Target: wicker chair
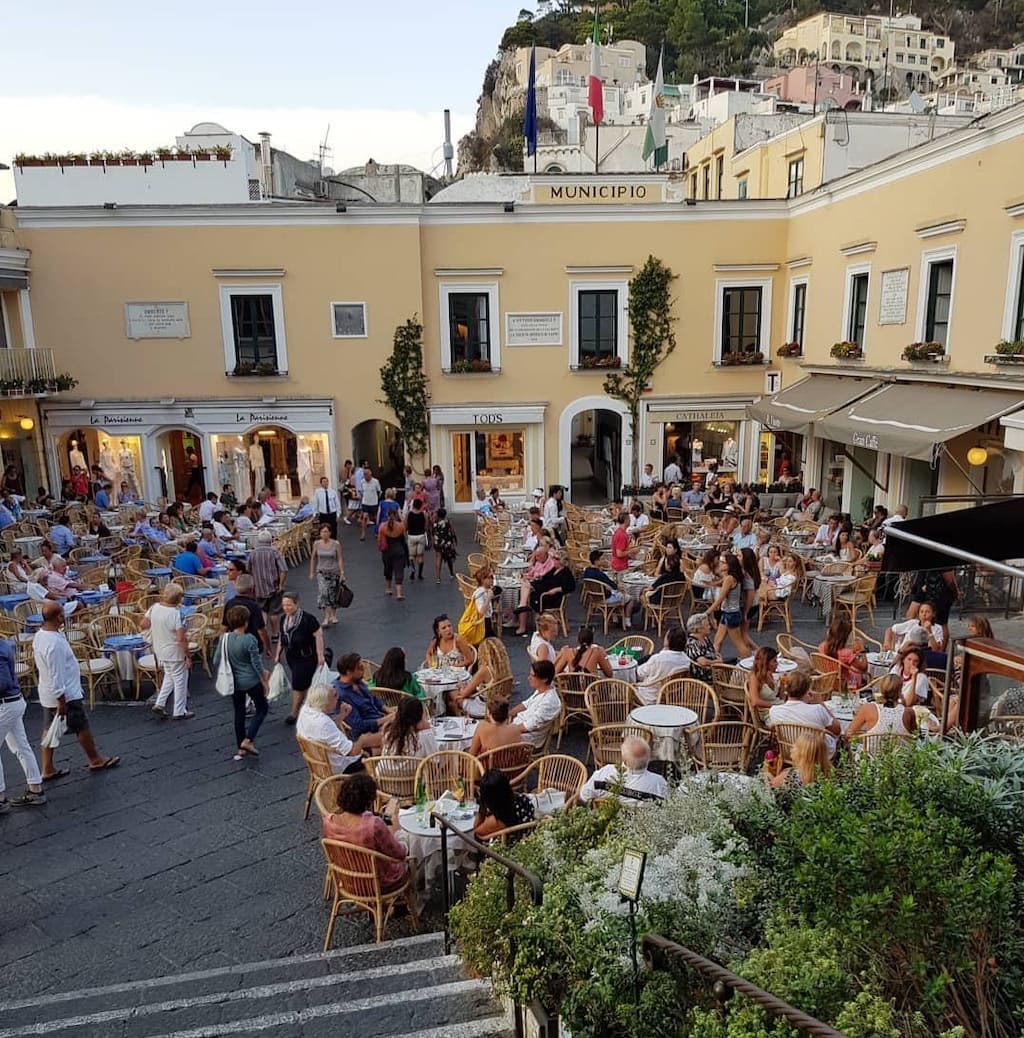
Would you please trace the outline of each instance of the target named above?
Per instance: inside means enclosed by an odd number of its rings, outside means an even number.
[[[309,773],[307,792],[304,805],[303,820],[308,819],[311,805],[315,791],[319,783],[333,775],[329,753],[329,747],[321,743],[297,736],[296,740]]]
[[[877,574],[870,574],[857,580],[851,587],[839,590],[833,595],[833,609],[845,609],[849,611],[852,625],[856,626],[857,612],[858,608],[866,608],[873,626],[875,622],[873,610],[877,578]]]
[[[190,656],[198,656],[202,663],[207,676],[211,676],[209,647],[209,627],[206,616],[200,613],[195,613],[184,618],[183,623]]]
[[[792,625],[790,610],[790,601],[793,591],[782,598],[773,598],[767,597],[760,600],[758,631],[762,631],[765,621],[774,615],[780,616],[784,621],[787,633],[791,631]]]
[[[789,633],[783,634],[781,633],[776,636],[776,645],[782,655],[791,659],[795,658],[791,655],[794,648],[798,648],[806,652],[809,657],[812,652],[818,652],[818,645],[805,642]]]
[[[415,803],[415,786],[416,774],[421,758],[402,756],[363,757],[364,767],[377,784],[377,809],[383,808],[391,798],[395,798],[403,808]]]
[[[418,906],[415,894],[417,871],[415,859],[406,859],[407,872],[399,886],[386,890],[381,888],[377,864],[393,863],[395,859],[376,851],[345,842],[323,839],[321,843],[326,857],[328,875],[334,894],[324,945],[324,952],[329,949],[336,919],[343,904],[349,904],[373,917],[377,942],[382,941],[387,922],[393,913],[397,902],[405,901],[414,930],[419,930]]]
[[[534,759],[533,746],[525,742],[520,742],[498,747],[480,754],[478,759],[484,772],[493,769],[499,769],[514,783]]]
[[[321,780],[317,785],[314,792],[314,802],[321,819],[325,816],[336,812],[338,790],[341,785],[348,780],[349,776],[338,774]],[[328,887],[325,882],[325,900],[328,895]]]
[[[563,703],[563,715],[559,733],[559,746],[561,741],[561,736],[575,720],[582,720],[585,725],[591,722],[591,714],[586,701],[586,690],[595,680],[591,673],[584,671],[567,671],[555,676],[555,687]]]
[[[636,634],[624,635],[608,649],[609,656],[613,654],[618,650],[625,649],[634,649],[639,651],[643,655],[650,656],[654,651],[654,641],[645,635]]]
[[[619,764],[621,760],[621,744],[626,737],[638,737],[650,746],[652,742],[652,734],[650,730],[634,723],[610,723],[593,727],[590,731],[588,739],[588,757],[592,759],[595,769],[611,764]]]
[[[372,691],[383,703],[385,707],[396,708],[405,700],[417,697],[403,691],[379,686],[374,686]]]
[[[839,660],[816,651],[810,653],[812,665],[815,672],[822,675],[832,675],[831,694],[839,693],[842,671],[842,665]]]
[[[534,831],[545,819],[542,817],[529,822],[507,827],[494,832],[485,839],[488,845],[505,847],[516,842],[524,836]]]
[[[697,726],[687,731],[694,737],[690,743],[690,754],[699,769],[706,770],[746,773],[757,734],[753,725],[745,722],[732,720],[721,720],[712,723]]]
[[[792,764],[792,754],[793,748],[801,735],[809,735],[824,742],[825,734],[824,729],[814,726],[799,723],[787,722],[773,725],[771,729],[775,736],[780,750],[780,755],[784,764]]]
[[[72,650],[78,663],[81,679],[88,689],[90,710],[94,708],[97,690],[107,683],[119,697],[123,698],[116,661],[110,657],[101,654],[92,646],[82,640],[71,645]]]
[[[660,684],[657,701],[658,705],[670,705],[683,707],[692,710],[697,716],[697,724],[703,724],[716,720],[719,715],[718,700],[713,688],[705,682],[686,677],[670,678]]]
[[[625,723],[632,708],[636,701],[635,687],[630,683],[616,679],[599,679],[591,683],[585,693],[585,703],[590,716],[592,726],[595,727],[610,723]]]
[[[1018,715],[995,715],[990,717],[989,722],[985,729],[986,733],[997,736],[1005,741],[1024,742],[1024,716]]]
[[[657,602],[650,602],[649,591],[642,596],[643,613],[645,629],[652,623],[656,626],[658,637],[662,636],[666,621],[673,619],[681,624],[682,620],[681,613],[682,603],[687,591],[687,584],[682,581],[662,585],[658,590],[659,596]]]
[[[442,750],[423,759],[418,766],[415,776],[415,786],[422,782],[428,799],[437,799],[445,790],[454,791],[457,783],[461,779],[467,796],[471,798],[475,796],[476,783],[483,774],[483,769],[478,759],[465,752],[448,750]]]
[[[610,589],[602,582],[592,578],[582,580],[580,591],[581,604],[584,610],[584,622],[589,624],[595,613],[601,614],[603,624],[603,633],[608,634],[610,618],[617,612],[621,611],[621,605],[614,605],[609,602],[606,592]]]
[[[95,647],[102,647],[104,641],[108,638],[123,635],[135,635],[139,634],[138,626],[134,618],[128,616],[107,614],[98,617],[89,624],[89,629]]]
[[[711,665],[713,686],[719,705],[721,719],[745,720],[749,721],[745,679],[745,672],[731,664],[715,663]]]
[[[578,801],[580,791],[587,778],[587,771],[583,763],[574,757],[556,754],[543,756],[537,759],[524,771],[515,778],[514,785],[527,785],[532,773],[537,778],[534,787],[538,792],[548,790],[558,790],[565,794],[565,809],[567,810]]]
[[[898,747],[913,742],[912,737],[895,732],[879,733],[865,733],[856,734],[852,740],[852,746],[870,756],[879,756]]]

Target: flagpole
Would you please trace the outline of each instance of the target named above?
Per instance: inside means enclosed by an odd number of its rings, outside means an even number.
[[[600,122],[595,124],[595,174],[597,174],[599,170],[600,155],[599,148],[599,140]]]

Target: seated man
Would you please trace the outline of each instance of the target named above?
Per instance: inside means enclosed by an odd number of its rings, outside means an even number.
[[[531,664],[528,680],[532,693],[528,699],[510,709],[509,714],[513,724],[523,728],[523,740],[538,749],[542,747],[547,737],[550,727],[560,714],[562,706],[561,700],[553,685],[555,674],[553,663],[549,660],[539,660]]]
[[[632,598],[618,589],[615,583],[601,567],[600,563],[603,556],[603,551],[597,547],[589,553],[589,565],[583,570],[582,579],[596,581],[602,585],[605,599],[608,604],[621,606],[621,622],[624,630],[632,628],[631,620]]]
[[[687,636],[679,626],[673,626],[666,631],[662,650],[650,656],[648,660],[639,666],[637,672],[637,695],[644,705],[652,705],[656,703],[660,684],[669,677],[687,677],[692,663],[685,652]]]
[[[229,514],[224,509],[219,509],[214,515],[212,523],[213,532],[216,538],[223,543],[233,538],[233,522]]]
[[[621,765],[609,764],[595,771],[587,780],[579,792],[582,803],[587,803],[617,794],[623,804],[635,804],[650,799],[663,799],[667,794],[667,783],[663,777],[648,770],[650,759],[650,748],[644,740],[634,736],[624,738],[621,748]],[[631,797],[624,791],[634,791],[642,795],[638,797]]]
[[[238,505],[238,501],[231,484],[227,483],[223,485],[222,492],[220,496],[220,504],[222,508],[228,511],[236,509]]]
[[[292,519],[292,523],[299,523],[310,517],[314,514],[312,505],[308,497],[304,496],[300,500],[300,505]],[[215,531],[216,529],[216,514],[215,516]]]
[[[123,506],[134,504],[136,499],[136,494],[130,490],[129,485],[126,481],[121,481],[118,496],[118,504]]]
[[[650,463],[646,463],[640,478],[640,486],[646,488],[653,487],[655,482],[653,465]]]
[[[650,517],[645,513],[643,505],[639,502],[634,502],[630,510],[630,517],[627,531],[631,536],[635,538],[639,537],[641,531],[649,526],[650,522]]]
[[[222,558],[224,554],[224,547],[215,534],[213,527],[204,525],[201,531],[200,539],[197,545],[201,555],[206,557],[211,563]]]
[[[683,493],[682,500],[688,508],[699,508],[703,506],[704,502],[704,493],[699,481],[699,477],[695,477],[689,488]]]
[[[797,723],[821,729],[825,732],[826,749],[830,758],[835,754],[838,738],[841,733],[840,724],[823,704],[809,701],[810,678],[804,672],[796,671],[786,676],[785,688],[787,696],[786,701],[771,706],[768,712],[767,723],[769,727],[784,723]]]
[[[218,496],[212,491],[207,494],[205,500],[198,506],[198,515],[200,522],[204,523],[211,522],[215,511],[218,510]]]
[[[199,555],[197,544],[193,539],[185,543],[184,550],[174,557],[171,564],[173,570],[189,575],[205,578],[209,576],[210,568],[204,565]]]
[[[251,509],[248,503],[239,507],[237,516],[234,522],[236,532],[240,535],[251,532],[256,529],[255,525],[252,518]]]
[[[340,657],[337,664],[338,678],[333,684],[333,689],[337,693],[339,705],[346,705],[350,708],[345,720],[354,739],[360,740],[364,747],[378,748],[382,745],[381,725],[395,713],[394,709],[387,709],[384,704],[368,687],[363,678],[363,660],[357,653],[347,653]]]
[[[5,500],[0,506],[0,530],[8,527],[14,524],[17,520],[11,508],[7,504]]]
[[[833,513],[825,523],[819,525],[818,531],[810,541],[815,546],[830,550],[834,548],[836,538],[839,532],[839,514]]]
[[[81,590],[81,585],[67,577],[67,562],[62,558],[56,558],[46,579],[45,586],[48,593],[47,597],[63,601]]]
[[[921,647],[932,653],[945,653],[948,632],[939,624],[935,622],[935,606],[930,602],[924,602],[920,607],[917,617],[894,624],[886,630],[883,639],[883,648],[887,651],[900,651],[912,645]]]
[[[75,547],[76,541],[74,534],[68,525],[67,515],[63,513],[56,517],[54,524],[49,528],[48,538],[57,553],[65,556]]]
[[[161,545],[170,543],[171,539],[166,532],[152,525],[144,512],[138,512],[136,523],[132,531],[132,537],[144,539],[154,544]]]
[[[491,517],[495,514],[491,499],[486,494],[482,487],[478,487],[476,491],[476,499],[474,503],[474,510],[478,516]]]
[[[109,493],[109,484],[103,483],[97,490],[94,496],[94,503],[97,509],[104,510],[109,510],[111,505]]]
[[[738,529],[733,532],[731,540],[731,544],[733,552],[738,552],[744,548],[756,549],[757,541],[756,535],[753,531],[753,521],[749,518],[744,518],[740,521]]]

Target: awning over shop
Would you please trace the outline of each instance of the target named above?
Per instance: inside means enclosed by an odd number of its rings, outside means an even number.
[[[895,454],[918,460],[932,460],[934,447],[1024,406],[1024,394],[920,383],[891,383],[862,398],[840,408],[822,419],[816,426],[816,434],[842,443]]]
[[[879,387],[880,383],[874,379],[813,374],[771,396],[764,397],[747,408],[748,416],[772,430],[784,430],[809,435],[811,424],[819,421],[833,411],[856,400]]]
[[[977,507],[962,509],[898,523],[892,528],[901,533],[907,533],[989,560],[1003,561],[1009,558],[1019,558],[1022,553],[1020,532],[1024,525],[1024,497]],[[911,542],[887,535],[881,569],[885,571],[902,572],[930,569],[949,569],[962,564],[963,557],[944,553],[939,548]]]

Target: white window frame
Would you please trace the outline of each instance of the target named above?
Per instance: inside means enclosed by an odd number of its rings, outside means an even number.
[[[1002,339],[1012,341],[1015,337],[1015,323],[1018,301],[1023,290],[1021,285],[1022,267],[1024,263],[1024,229],[1012,232],[1010,239],[1010,249],[1007,282],[1002,327]]]
[[[935,264],[952,260],[953,266],[949,305],[949,316],[945,349],[947,355],[950,351],[952,336],[956,283],[958,268],[957,245],[923,251],[920,259],[915,341],[925,341],[927,319],[928,295],[931,267]]]
[[[759,351],[768,363],[770,359],[772,300],[773,279],[769,278],[731,278],[729,279],[716,279],[715,290],[714,345],[713,362],[717,365],[722,364],[722,324],[724,308],[724,290],[732,288],[761,288],[762,292]]]
[[[799,276],[790,278],[787,308],[786,331],[786,342],[795,341],[791,337],[793,333],[793,327],[795,315],[796,290],[798,285],[804,286],[805,290],[803,337],[806,341],[807,325],[807,301],[809,297],[809,276]]]
[[[265,284],[219,284],[219,291],[225,371],[231,373],[237,363],[231,307],[232,296],[253,295],[270,295],[273,301],[276,348],[277,352],[277,370],[283,373],[289,371],[285,331],[283,292],[281,284],[269,283]]]
[[[789,159],[787,163],[787,199],[798,197],[804,193],[804,188],[805,158],[804,154],[800,154]],[[799,183],[798,190],[794,190],[794,182],[793,173],[794,167],[799,163]]]
[[[4,299],[4,294],[0,291],[0,327],[3,333],[3,343],[6,348],[11,348],[11,335],[6,306]]]
[[[570,354],[569,359],[570,370],[593,370],[580,368],[579,341],[579,292],[584,291],[616,291],[618,295],[617,346],[616,352],[622,367],[628,363],[628,316],[629,284],[628,280],[570,280],[569,285]]]
[[[868,292],[865,309],[865,322],[862,351],[866,356],[869,334],[871,309],[870,305],[872,282],[872,265],[868,263],[847,266],[845,274],[845,283],[842,322],[839,337],[839,341],[846,341],[848,337],[851,312],[853,299],[852,290],[854,276],[868,274]]]
[[[497,282],[478,282],[448,283],[439,284],[441,360],[443,373],[450,373],[452,365],[452,350],[449,314],[449,297],[454,294],[472,293],[488,295],[489,322],[491,337],[489,347],[489,357],[492,373],[499,373],[501,369],[501,333],[503,322],[499,307],[499,287]]]
[[[331,337],[337,339],[363,339],[368,338],[368,312],[367,303],[362,301],[331,301],[329,310]],[[335,308],[339,306],[354,307],[359,307],[362,309],[364,330],[362,334],[354,335],[344,335],[336,333],[335,312]]]

